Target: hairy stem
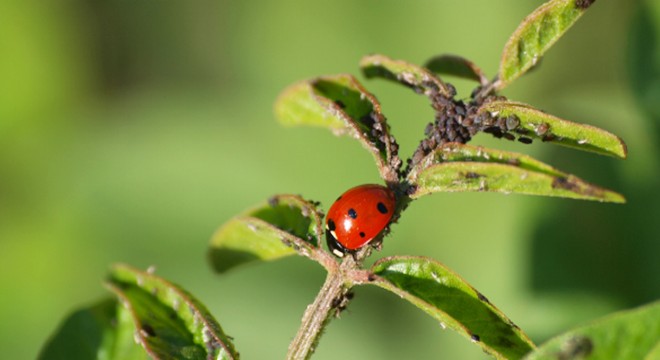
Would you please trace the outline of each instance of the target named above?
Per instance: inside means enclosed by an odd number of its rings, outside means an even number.
[[[305,311],[300,327],[288,350],[287,359],[294,360],[300,360],[309,359],[314,351],[316,346],[323,331],[331,319],[341,307],[345,305],[346,295],[350,289],[352,283],[346,275],[349,271],[357,268],[357,264],[352,256],[346,256],[340,267],[334,271],[330,271],[327,276],[324,284],[313,303],[309,305]]]

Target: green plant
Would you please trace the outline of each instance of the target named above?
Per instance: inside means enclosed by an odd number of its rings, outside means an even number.
[[[525,155],[475,146],[467,144],[476,133],[485,132],[497,137],[529,144],[533,139],[620,158],[626,157],[625,144],[617,137],[600,129],[563,120],[527,105],[506,100],[499,92],[537,64],[541,56],[584,12],[593,2],[582,0],[552,0],[540,7],[521,24],[505,46],[498,75],[491,81],[471,62],[458,56],[446,55],[433,58],[423,67],[377,55],[364,57],[359,64],[367,78],[380,77],[396,81],[428,97],[436,113],[436,118],[426,129],[426,136],[405,164],[399,157],[398,146],[375,97],[352,75],[326,76],[298,83],[283,92],[276,105],[277,116],[283,124],[319,126],[358,139],[373,156],[382,179],[396,195],[395,223],[412,201],[426,194],[448,191],[489,191],[563,197],[611,202],[625,202],[621,195],[586,182]],[[319,263],[329,272],[326,281],[313,304],[305,312],[300,329],[290,347],[289,358],[309,358],[325,326],[350,303],[353,286],[375,285],[402,297],[498,358],[575,358],[581,356],[608,358],[658,356],[660,304],[650,305],[565,334],[537,350],[525,334],[483,295],[442,264],[425,257],[398,256],[382,259],[366,270],[362,261],[381,245],[387,231],[351,256],[346,256],[340,262],[321,247],[323,234],[322,213],[319,204],[295,195],[276,195],[264,203],[231,220],[220,228],[211,241],[210,258],[215,271],[222,273],[248,262],[273,260],[297,253]],[[84,344],[78,358],[238,358],[231,342],[203,305],[182,289],[152,274],[121,265],[113,268],[106,284],[119,300],[105,300],[70,317],[42,352],[41,358],[76,358],[70,351],[70,343]],[[468,101],[457,99],[454,87],[438,78],[437,73],[475,80],[478,84]]]

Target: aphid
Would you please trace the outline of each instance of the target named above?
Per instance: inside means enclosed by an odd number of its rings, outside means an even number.
[[[382,232],[391,220],[395,206],[395,197],[393,192],[385,186],[371,184],[365,184],[350,189],[340,196],[331,207],[326,218],[326,239],[329,250],[338,257],[342,257],[348,252],[354,252],[363,247]]]
[[[535,129],[535,131],[536,135],[540,137],[544,135],[548,132],[549,128],[549,125],[546,123],[540,123]]]

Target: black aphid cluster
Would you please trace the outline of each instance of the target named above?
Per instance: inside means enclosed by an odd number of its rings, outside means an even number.
[[[396,172],[398,172],[402,165],[402,161],[398,155],[399,146],[395,138],[390,134],[388,125],[382,115],[372,111],[370,114],[366,115],[360,119],[360,123],[370,132],[369,137],[374,145],[378,147],[381,153],[388,153],[386,150],[389,145],[389,150],[388,167]]]
[[[425,129],[425,138],[422,140],[411,158],[407,160],[407,166],[406,173],[426,156],[442,145],[451,142],[466,144],[479,132],[489,133],[497,138],[504,138],[512,141],[516,139],[521,142],[527,144],[532,142],[531,138],[525,137],[528,131],[520,126],[521,122],[517,116],[513,115],[503,117],[487,111],[479,111],[480,107],[486,103],[497,100],[506,100],[506,98],[498,95],[490,95],[482,97],[475,96],[467,103],[462,100],[455,99],[456,92],[453,86],[446,84],[449,88],[451,97],[439,93],[429,96],[436,114],[434,122],[428,124]]]

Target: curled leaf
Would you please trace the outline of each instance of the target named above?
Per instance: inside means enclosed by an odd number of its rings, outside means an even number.
[[[608,202],[622,203],[626,200],[619,194],[588,183],[572,175],[564,173],[528,156],[515,153],[455,143],[448,143],[437,149],[418,164],[409,174],[408,181],[415,186],[415,190],[411,195],[412,199],[436,192],[483,191],[561,197]]]
[[[432,73],[421,67],[399,60],[394,60],[383,55],[376,54],[363,57],[360,62],[360,66],[364,74],[367,78],[380,77],[398,82],[412,88],[415,92],[430,96],[438,94],[450,98],[453,96],[453,90],[451,89]]]
[[[489,112],[493,117],[504,118],[512,122],[511,130],[529,139],[536,139],[577,149],[615,157],[625,159],[627,155],[627,146],[618,136],[597,127],[576,123],[561,119],[534,108],[526,104],[507,101],[492,101],[480,106],[479,113]]]
[[[225,272],[239,265],[255,261],[270,261],[298,253],[305,256],[312,257],[317,253],[313,250],[318,248],[323,231],[321,223],[321,217],[314,204],[296,195],[278,195],[273,197],[267,202],[232,219],[219,228],[211,239],[209,254],[211,264],[216,272]]]
[[[423,257],[390,257],[379,260],[370,270],[376,275],[370,283],[392,292],[413,304],[440,322],[442,326],[456,331],[494,356],[503,359],[518,359],[533,349],[534,345],[524,333],[483,295],[445,266],[431,259]]]
[[[509,39],[504,47],[499,69],[497,88],[502,89],[527,71],[536,64],[547,50],[570,28],[596,0],[550,0],[539,7],[525,18]]]
[[[525,357],[526,360],[547,359],[591,359],[595,360],[618,359],[657,359],[660,354],[660,301],[639,308],[609,315],[588,325],[582,326],[553,338]]]
[[[483,85],[484,85],[489,81],[481,69],[471,61],[457,55],[448,54],[444,54],[432,58],[426,63],[424,67],[437,74],[445,74],[476,81]]]
[[[382,113],[380,104],[375,97],[370,93],[352,75],[338,75],[317,78],[292,85],[281,94],[276,102],[275,108],[276,116],[282,124],[292,126],[307,125],[327,128],[337,135],[349,135],[359,140],[362,144],[374,157],[377,162],[382,178],[388,182],[395,182],[397,178],[396,172],[400,166],[401,162],[397,154],[398,146],[395,140],[390,134],[386,119]]]
[[[106,285],[119,299],[137,330],[132,335],[153,359],[237,359],[238,356],[231,342],[218,323],[201,303],[183,289],[167,281],[148,272],[143,272],[124,265],[116,265],[112,271]]]

